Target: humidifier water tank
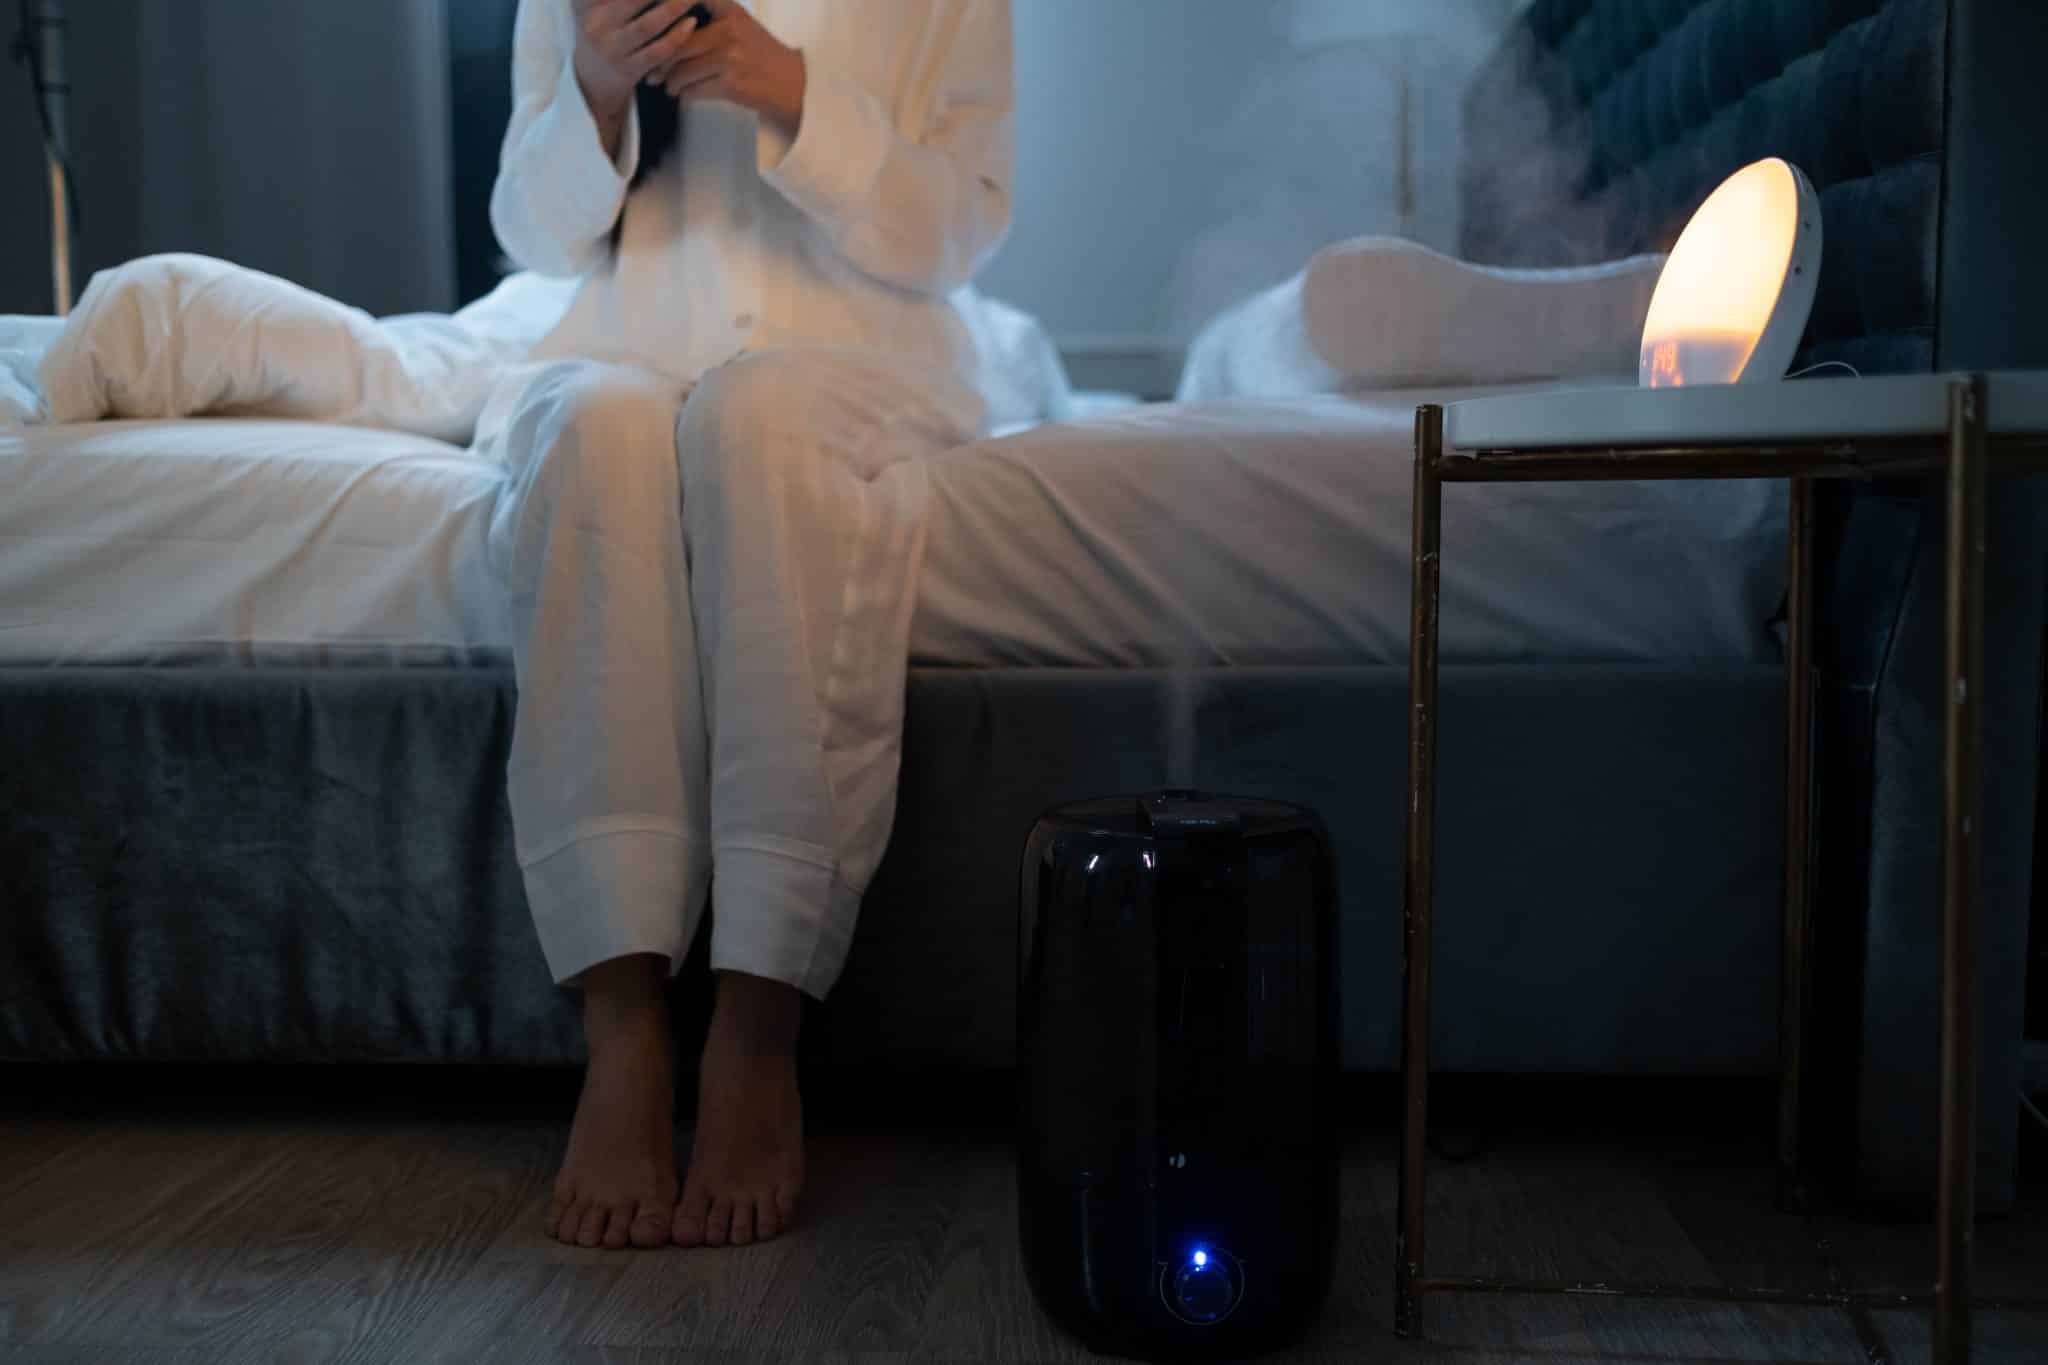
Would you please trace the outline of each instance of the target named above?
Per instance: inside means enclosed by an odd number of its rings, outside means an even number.
[[[1029,836],[1022,873],[1019,985],[1020,1103],[1018,1161],[1020,1235],[1027,1277],[1043,1309],[1093,1349],[1153,1359],[1250,1356],[1299,1338],[1327,1296],[1339,1206],[1332,1084],[1336,1068],[1335,876],[1327,835],[1312,812],[1279,803],[1170,792],[1081,803],[1048,813]]]

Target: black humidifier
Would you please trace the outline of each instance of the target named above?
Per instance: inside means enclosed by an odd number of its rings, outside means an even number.
[[[1096,1350],[1154,1359],[1254,1355],[1299,1337],[1325,1299],[1332,1270],[1339,1199],[1331,1085],[1335,1072],[1334,869],[1326,834],[1312,812],[1277,803],[1168,792],[1074,804],[1046,815],[1032,831],[1024,860],[1020,917],[1019,1039],[1020,1049],[1019,1214],[1024,1264],[1037,1301],[1058,1324]]]

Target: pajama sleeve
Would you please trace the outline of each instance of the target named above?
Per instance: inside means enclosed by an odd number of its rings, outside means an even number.
[[[501,163],[491,202],[491,219],[502,249],[521,267],[545,276],[576,277],[603,261],[638,162],[640,133],[637,112],[629,112],[616,163],[605,157],[597,124],[576,78],[574,36],[568,0],[519,0],[514,47],[513,112],[501,152]]]
[[[932,295],[944,295],[969,282],[1001,244],[1009,228],[1014,157],[1014,89],[1010,0],[939,0],[947,9],[937,56],[923,74],[932,89],[922,126],[906,136],[877,96],[806,52],[807,84],[799,130],[794,139],[764,122],[759,140],[759,167],[764,179],[823,228],[840,253],[862,271],[892,285]]]

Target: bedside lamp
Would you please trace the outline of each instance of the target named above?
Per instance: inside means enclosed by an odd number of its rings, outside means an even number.
[[[1683,231],[1659,277],[1644,327],[1639,360],[1639,384],[1646,389],[1780,380],[1785,376],[1811,314],[1821,261],[1822,221],[1818,197],[1803,172],[1776,158],[1750,164],[1722,183],[1704,202]]]

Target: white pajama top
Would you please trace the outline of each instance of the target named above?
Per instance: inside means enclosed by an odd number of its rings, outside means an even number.
[[[584,279],[569,311],[535,358],[574,356],[628,361],[687,382],[743,352],[798,345],[874,350],[972,379],[973,343],[946,296],[968,282],[1000,245],[1008,226],[1013,154],[1012,44],[1009,0],[754,0],[747,6],[766,29],[805,55],[808,85],[795,139],[739,107],[711,101],[685,106],[678,144],[639,190],[627,194],[642,148],[637,113],[630,115],[616,160],[607,158],[574,70],[576,23],[572,0],[520,0],[515,39],[514,105],[491,209],[500,242],[517,265],[543,274]],[[617,250],[610,238],[624,211]]]

